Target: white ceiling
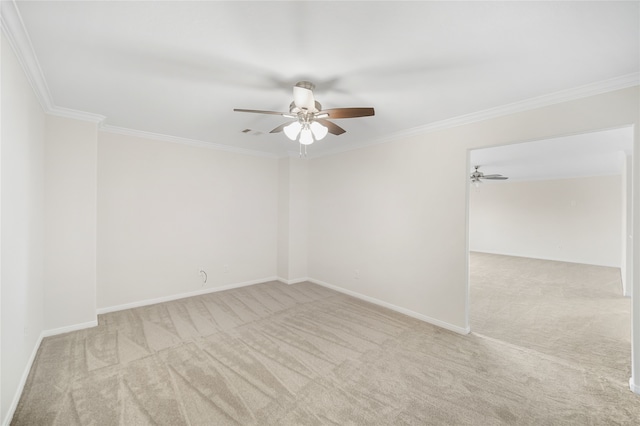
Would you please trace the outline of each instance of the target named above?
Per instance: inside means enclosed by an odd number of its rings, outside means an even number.
[[[376,116],[338,121],[348,133],[329,137],[309,147],[312,156],[388,139],[408,131],[498,107],[631,75],[638,77],[640,58],[639,2],[359,2],[292,1],[228,2],[84,1],[63,2],[16,1],[54,106],[103,115],[107,127],[137,130],[281,156],[299,148],[282,134],[267,134],[283,121],[283,117],[236,113],[233,107],[285,111],[292,99],[291,87],[302,78],[316,83],[316,98],[325,107],[374,106]]]
[[[595,132],[500,146],[470,151],[470,169],[477,165],[484,174],[501,174],[508,177],[510,181],[556,179],[621,174],[624,155],[633,155],[633,127],[626,127]],[[487,181],[487,183],[501,183],[506,181]]]

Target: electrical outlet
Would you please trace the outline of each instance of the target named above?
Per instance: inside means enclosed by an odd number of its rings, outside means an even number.
[[[359,279],[360,275],[360,271],[357,269],[355,269],[354,272],[354,279]]]
[[[207,281],[208,277],[206,272],[204,269],[204,267],[201,267],[199,271],[199,274],[203,282],[202,283],[202,287],[204,287]]]
[[[226,263],[223,267],[223,271],[224,273],[228,273],[229,271],[229,265],[226,265]]]

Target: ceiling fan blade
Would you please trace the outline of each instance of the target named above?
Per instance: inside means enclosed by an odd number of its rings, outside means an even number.
[[[356,107],[352,108],[336,108],[324,110],[319,113],[324,113],[328,114],[328,118],[334,119],[347,118],[352,118],[370,116],[376,115],[375,114],[374,108],[368,107]]]
[[[482,179],[495,180],[504,180],[508,179],[508,177],[499,175],[490,175],[482,177]]]
[[[490,178],[502,176],[501,174],[491,174],[489,175],[483,175],[483,177],[488,178]]]
[[[291,122],[286,122],[280,125],[269,132],[270,133],[277,133],[283,131],[284,127],[285,127],[290,124],[294,122],[295,121],[289,121]]]
[[[339,126],[327,120],[323,119],[316,119],[316,121],[328,128],[328,132],[334,135],[338,135],[342,134],[346,132],[346,130],[345,130]]]
[[[271,111],[260,110],[246,109],[234,109],[235,112],[240,112],[257,113],[262,114],[279,115],[284,116],[289,115],[291,114],[281,112]]]

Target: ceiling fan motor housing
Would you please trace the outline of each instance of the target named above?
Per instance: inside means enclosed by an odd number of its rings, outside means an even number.
[[[289,111],[292,115],[295,115],[302,111],[308,111],[306,110],[302,110],[296,106],[295,101],[290,102]],[[317,101],[315,101],[314,110],[315,111],[310,111],[308,112],[316,113],[322,110],[322,105]]]
[[[311,91],[315,89],[315,85],[311,82],[307,81],[300,81],[295,84],[295,87],[298,87],[306,89],[311,90]]]

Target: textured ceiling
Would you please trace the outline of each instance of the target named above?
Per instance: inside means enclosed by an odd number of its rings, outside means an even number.
[[[17,5],[55,106],[106,116],[105,125],[207,142],[282,156],[299,148],[282,134],[267,134],[284,120],[280,117],[235,113],[233,107],[285,111],[292,99],[291,86],[301,79],[316,83],[316,98],[325,107],[375,106],[376,116],[338,121],[348,132],[340,136],[330,136],[308,148],[312,156],[388,139],[407,131],[462,116],[639,72],[639,2],[266,2],[177,2],[17,1]]]

